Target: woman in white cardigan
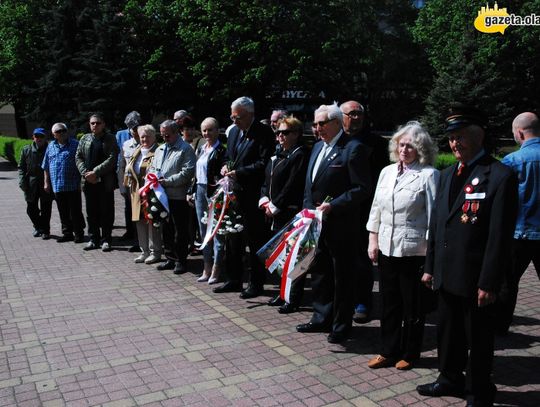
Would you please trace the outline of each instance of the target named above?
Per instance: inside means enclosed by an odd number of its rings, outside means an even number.
[[[394,366],[398,369],[405,370],[412,368],[413,364],[420,356],[425,317],[420,302],[421,276],[426,253],[429,223],[440,173],[432,167],[436,153],[436,147],[426,130],[417,121],[411,121],[397,131],[393,136],[389,145],[390,158],[394,163],[384,168],[380,174],[367,226],[369,233],[368,255],[374,264],[378,264],[379,274],[379,289],[382,299],[381,329],[382,353],[368,362],[368,367],[375,368]]]

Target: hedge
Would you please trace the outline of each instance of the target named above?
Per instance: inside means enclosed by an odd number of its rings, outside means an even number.
[[[14,165],[18,164],[20,157],[21,151],[24,146],[32,143],[32,139],[21,139],[14,137],[0,136],[0,156],[5,158]]]

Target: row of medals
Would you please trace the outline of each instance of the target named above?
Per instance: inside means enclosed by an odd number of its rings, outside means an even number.
[[[460,221],[464,224],[468,223],[475,224],[478,220],[477,214],[478,212],[480,202],[477,200],[466,200],[462,206],[462,213]],[[471,212],[469,216],[469,211]]]

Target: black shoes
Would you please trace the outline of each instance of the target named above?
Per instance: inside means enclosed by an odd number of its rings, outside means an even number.
[[[42,236],[42,232],[38,230],[34,230],[33,235],[32,233],[33,237],[37,238]]]
[[[183,263],[179,262],[175,262],[175,265],[173,271],[174,274],[177,275],[183,274],[187,272],[187,268]]]
[[[242,291],[239,297],[242,299],[249,299],[254,298],[259,296],[263,293],[263,289],[262,288],[258,288],[254,286],[250,285],[246,288],[246,289]]]
[[[74,242],[75,243],[83,243],[84,241],[84,234],[79,234],[81,235],[75,235]]]
[[[279,294],[268,301],[267,305],[272,306],[281,306],[285,304],[285,302],[280,296]]]
[[[167,270],[174,270],[175,268],[175,262],[171,260],[167,260],[166,262],[157,266],[156,269],[160,271]]]
[[[289,303],[285,303],[279,307],[278,312],[281,314],[289,314],[298,311],[299,306]]]
[[[328,335],[327,339],[328,343],[335,344],[341,343],[348,339],[349,337],[349,330],[345,330],[347,331],[336,332],[332,332]]]
[[[49,240],[50,238],[50,234],[48,233],[43,233],[42,235],[42,239],[45,240]]]
[[[228,282],[224,283],[224,284],[213,289],[214,294],[215,293],[221,293],[238,292],[242,291],[242,286],[240,283],[232,282]]]
[[[58,238],[57,241],[58,243],[62,243],[66,242],[71,241],[74,239],[73,235],[71,235],[67,234],[69,235],[64,235]]]
[[[421,396],[436,397],[451,396],[453,397],[464,398],[464,389],[450,384],[435,382],[417,386],[417,391]]]
[[[327,332],[330,330],[329,329],[326,325],[322,324],[318,324],[310,322],[307,323],[298,325],[296,327],[297,332],[304,333],[314,333]]]

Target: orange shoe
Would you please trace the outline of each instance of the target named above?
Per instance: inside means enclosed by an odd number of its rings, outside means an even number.
[[[399,360],[395,365],[395,367],[399,370],[409,370],[413,368],[413,363],[405,360]]]
[[[384,356],[380,355],[379,355],[369,361],[368,363],[368,367],[374,369],[382,368],[387,367],[394,365],[395,361],[389,358],[385,358]]]

